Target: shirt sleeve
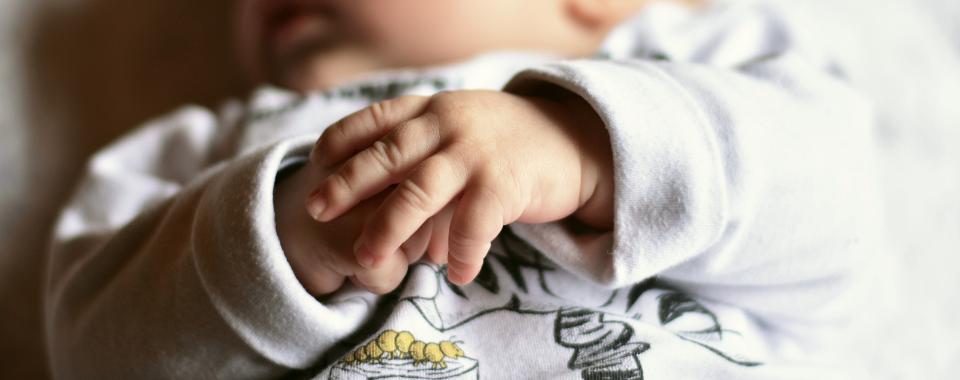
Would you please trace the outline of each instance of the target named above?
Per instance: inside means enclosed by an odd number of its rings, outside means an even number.
[[[647,40],[647,47],[663,48],[650,59],[633,57],[559,62],[520,73],[505,89],[516,93],[532,93],[546,84],[560,86],[586,99],[606,124],[611,140],[615,180],[615,227],[611,233],[574,234],[561,223],[515,226],[515,231],[573,273],[615,288],[659,276],[699,296],[742,307],[772,328],[787,328],[839,320],[849,315],[868,262],[880,249],[881,207],[872,134],[873,116],[870,103],[843,80],[841,68],[771,9],[753,9],[732,17],[717,16],[697,26],[700,37],[660,46]]]
[[[215,116],[199,108],[185,108],[166,118],[151,123],[97,154],[90,162],[83,182],[61,215],[53,237],[46,294],[46,327],[54,375],[62,379],[141,378],[269,378],[312,365],[324,352],[363,323],[377,298],[358,290],[348,289],[321,303],[308,294],[297,281],[283,254],[276,234],[273,210],[274,177],[285,158],[308,153],[317,135],[284,140],[210,168],[204,168],[217,127]]]

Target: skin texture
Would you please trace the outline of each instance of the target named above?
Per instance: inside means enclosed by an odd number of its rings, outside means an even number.
[[[395,0],[243,0],[238,15],[238,40],[241,56],[252,78],[258,82],[265,80],[303,92],[335,85],[367,73],[384,69],[438,65],[464,60],[485,52],[509,49],[549,52],[570,57],[586,56],[592,53],[611,28],[649,0]]]
[[[341,168],[328,177],[309,197],[307,205],[312,216],[319,221],[331,221],[364,200],[398,183],[368,221],[354,246],[360,264],[367,268],[381,268],[406,241],[430,218],[453,202],[457,201],[448,232],[448,276],[454,283],[463,284],[472,280],[478,273],[491,242],[505,225],[513,222],[540,223],[558,220],[573,214],[596,229],[612,228],[613,209],[612,159],[604,125],[583,100],[575,97],[561,102],[494,91],[452,91],[429,97],[405,97],[380,103],[345,118],[325,131],[311,155],[311,160],[322,167],[345,160]]]
[[[309,163],[276,185],[274,200],[278,236],[287,258],[297,278],[308,292],[314,295],[328,294],[338,289],[347,278],[362,288],[377,294],[387,293],[398,285],[406,273],[407,266],[421,258],[429,242],[431,235],[445,236],[431,231],[435,228],[446,231],[449,224],[450,211],[440,213],[429,221],[377,268],[369,269],[359,265],[353,252],[352,245],[359,235],[363,226],[382,201],[390,194],[388,190],[361,202],[337,219],[324,223],[317,222],[308,215],[303,203],[309,191],[336,168],[321,169]]]
[[[491,242],[503,226],[514,221],[541,223],[573,216],[580,223],[603,231],[612,228],[613,166],[606,129],[590,106],[577,96],[545,93],[542,97],[513,95],[501,92],[459,91],[425,97],[407,97],[380,103],[345,118],[325,131],[311,155],[311,162],[275,187],[276,226],[285,254],[298,279],[313,296],[334,292],[347,279],[372,292],[382,294],[397,287],[410,264],[424,256],[435,263],[448,263],[448,275],[455,284],[466,284],[476,276]],[[611,29],[641,8],[648,0],[247,0],[240,9],[240,49],[252,77],[302,91],[322,89],[376,70],[441,64],[465,59],[488,51],[507,49],[539,50],[575,57],[592,53]]]

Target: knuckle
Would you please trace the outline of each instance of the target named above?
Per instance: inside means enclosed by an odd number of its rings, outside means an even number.
[[[486,112],[489,108],[485,103],[482,96],[477,96],[480,94],[475,91],[453,91],[445,93],[440,93],[446,95],[439,100],[440,105],[445,106],[448,110],[457,112],[459,114],[473,115],[482,112]]]
[[[367,150],[371,158],[379,165],[389,172],[394,172],[399,169],[400,166],[403,159],[403,154],[399,146],[389,140],[380,140],[373,143],[373,145]]]
[[[474,247],[486,243],[479,239],[474,232],[467,228],[459,227],[451,227],[449,234],[449,238],[451,242],[451,246],[464,247]]]
[[[462,99],[459,93],[451,91],[438,93],[432,97],[430,102],[429,111],[436,116],[441,123],[445,125],[453,124],[457,124],[460,120],[469,119],[474,112],[471,106],[472,102]]]
[[[433,95],[431,98],[431,105],[436,106],[441,106],[456,103],[459,93],[458,91],[444,91]]]
[[[422,116],[425,128],[424,132],[423,141],[425,141],[432,146],[439,146],[443,140],[444,136],[443,128],[444,124],[441,119],[440,115],[434,112],[428,112]]]
[[[342,145],[343,141],[346,141],[349,136],[347,129],[349,129],[349,123],[351,119],[349,116],[339,120],[329,127],[323,134],[321,140],[321,147],[324,151],[328,151]]]
[[[389,100],[390,104],[395,104],[399,107],[405,108],[414,107],[421,108],[425,100],[429,99],[429,96],[419,95],[407,95]]]
[[[449,258],[449,265],[459,268],[461,273],[465,268],[477,267],[481,266],[486,255],[489,250],[490,243],[485,243],[480,245],[471,247],[463,247],[459,249],[451,248]]]
[[[407,212],[413,215],[420,215],[425,213],[429,213],[432,208],[434,201],[433,196],[421,186],[411,179],[405,179],[398,184],[396,192],[401,204]]]
[[[355,192],[352,179],[355,171],[350,168],[345,166],[340,170],[329,176],[325,182],[326,187],[324,192],[329,201],[335,203],[343,200]]]
[[[379,129],[386,127],[387,118],[386,116],[389,105],[388,101],[381,101],[371,105],[366,109],[368,117],[371,119],[372,125]]]

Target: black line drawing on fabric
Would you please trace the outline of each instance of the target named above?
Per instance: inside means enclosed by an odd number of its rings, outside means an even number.
[[[740,360],[733,357],[715,348],[703,343],[678,335],[678,337],[684,340],[698,345],[710,351],[728,361],[735,364],[747,367],[751,367],[763,365],[763,362],[757,362],[746,360]]]
[[[345,356],[331,369],[330,379],[479,379],[479,362],[466,356],[460,345],[464,343],[452,339],[434,343],[417,340],[410,331],[385,330],[376,337]]]
[[[517,314],[538,315],[552,314],[556,310],[526,310],[521,307],[522,303],[515,293],[509,301],[501,306],[488,308],[484,309],[480,311],[457,320],[450,324],[447,324],[435,303],[436,295],[430,298],[416,297],[402,299],[413,304],[424,319],[435,329],[440,332],[446,332],[457,328],[479,318],[489,314],[503,311],[512,312]]]
[[[433,91],[440,91],[450,89],[449,80],[442,76],[423,76],[408,79],[396,79],[385,82],[374,82],[364,83],[332,89],[322,93],[325,99],[329,100],[337,98],[342,99],[351,99],[362,98],[371,103],[385,100],[395,98],[414,88],[427,85]]]
[[[626,314],[630,314],[631,309],[643,295],[650,291],[657,290],[661,292],[655,297],[658,302],[657,317],[661,326],[683,340],[700,346],[734,364],[749,367],[762,365],[764,363],[739,358],[716,347],[716,343],[723,341],[725,334],[731,334],[740,335],[735,331],[723,329],[716,314],[682,291],[658,278],[654,277],[632,286],[627,296]],[[709,322],[705,328],[691,330],[685,329],[674,329],[669,325],[687,315],[698,315],[706,317]],[[634,315],[634,319],[640,319],[640,315]]]
[[[618,321],[604,321],[605,313],[582,308],[560,309],[555,320],[554,331],[555,342],[564,347],[573,349],[574,351],[567,365],[570,370],[581,370],[581,376],[584,380],[603,379],[630,380],[643,380],[643,371],[638,355],[650,349],[650,343],[635,341],[635,332],[629,324]]]
[[[527,305],[521,300],[534,290],[561,300],[547,285],[547,274],[556,270],[538,251],[505,227],[499,238],[502,253],[491,252],[485,259],[473,293],[453,284],[447,279],[445,267],[440,267],[436,271],[438,285],[436,294],[401,299],[413,304],[430,325],[441,332],[449,331],[486,315],[502,311],[520,314],[541,315],[557,312],[557,308],[545,308],[541,305]],[[596,309],[603,310],[611,308],[614,304],[623,305],[622,297],[626,297],[626,307],[622,315],[637,321],[658,325],[683,340],[699,346],[736,365],[751,367],[763,364],[737,355],[724,339],[726,334],[740,335],[735,331],[723,329],[716,314],[699,302],[674,286],[658,278],[654,277],[624,289],[612,290],[604,303]],[[447,290],[463,300],[479,301],[478,308],[469,312],[456,314],[444,313],[437,303],[438,297]],[[640,300],[646,294],[651,294],[654,298],[647,298],[646,305],[653,301],[657,307],[643,306],[656,320],[643,319],[643,314],[637,312]],[[531,288],[527,282],[535,275],[539,287]],[[481,289],[499,297],[491,298],[475,289]],[[509,278],[514,284],[503,283],[504,277]],[[501,294],[504,289],[512,289],[512,293]],[[469,294],[481,297],[476,300],[471,300]],[[501,299],[500,303],[489,303],[494,299]],[[531,277],[530,269],[536,274]]]
[[[498,239],[503,248],[504,254],[488,253],[474,283],[493,294],[499,294],[500,290],[499,278],[493,269],[491,260],[496,261],[508,274],[518,289],[524,293],[530,293],[522,269],[532,269],[536,271],[539,286],[541,290],[550,295],[555,296],[546,283],[545,274],[556,269],[544,262],[542,255],[543,254],[515,235],[509,227],[505,225]],[[465,299],[469,299],[460,286],[452,283],[446,275],[445,267],[441,267],[443,280],[453,293]]]
[[[659,311],[659,318],[662,324],[668,324],[687,313],[700,313],[709,316],[714,325],[705,330],[699,331],[702,332],[716,333],[721,340],[723,332],[717,319],[716,315],[708,310],[699,303],[685,294],[678,292],[674,292],[661,295],[658,297],[660,302]]]
[[[498,278],[496,274],[493,270],[490,265],[486,265],[486,262],[485,262],[477,276],[474,280],[474,283],[494,294],[499,294],[500,288]],[[450,279],[445,277],[448,281]]]
[[[548,294],[555,296],[546,283],[545,276],[545,272],[554,271],[554,268],[545,263],[542,253],[514,234],[512,230],[509,226],[505,226],[498,237],[504,251],[504,255],[488,255],[488,257],[492,257],[505,268],[519,289],[525,293],[529,292],[526,282],[520,270],[526,268],[537,270],[537,280],[542,290]]]
[[[601,308],[607,307],[611,305],[619,294],[619,289],[614,289],[607,301],[603,303],[600,307]]]
[[[319,93],[325,101],[340,100],[357,100],[362,99],[368,103],[373,103],[398,97],[412,90],[422,86],[436,92],[460,88],[463,84],[451,84],[450,80],[444,76],[420,74],[420,76],[402,79],[395,79],[387,81],[372,81],[335,88]],[[245,116],[245,122],[249,124],[284,115],[297,110],[307,103],[310,97],[298,94],[293,100],[285,104],[270,108],[254,110]]]
[[[555,270],[542,256],[540,252],[516,236],[508,227],[504,227],[497,240],[503,248],[503,254],[490,252],[485,258],[479,275],[472,285],[484,290],[477,293],[482,296],[482,302],[476,302],[477,308],[472,311],[448,315],[443,313],[437,303],[439,298],[446,290],[464,300],[477,301],[481,300],[471,300],[464,288],[452,283],[447,276],[445,265],[437,267],[427,264],[414,264],[414,266],[431,269],[435,274],[437,283],[436,292],[432,294],[406,297],[400,300],[413,304],[426,321],[439,332],[449,331],[478,318],[492,313],[504,311],[520,314],[543,315],[554,313],[557,308],[524,308],[519,296],[530,294],[531,290],[538,290],[552,297],[557,297],[550,290],[546,283],[545,275]],[[523,270],[532,270],[536,272],[538,288],[531,289],[527,283],[529,276],[525,277]],[[514,287],[507,283],[501,283],[502,277],[508,277],[513,283]],[[516,289],[510,293],[503,293],[502,289]],[[495,265],[502,270],[498,276]],[[507,275],[501,276],[504,271]]]
[[[597,300],[589,306],[570,307],[564,287],[558,285],[556,293],[547,285],[564,277],[548,259],[506,227],[495,245],[496,249],[488,254],[476,281],[468,286],[456,286],[446,277],[446,267],[423,263],[412,264],[410,271],[417,273],[418,286],[411,293],[405,293],[406,284],[395,290],[397,306],[408,304],[434,332],[449,333],[482,317],[501,312],[520,315],[538,315],[554,321],[554,344],[573,351],[567,364],[570,370],[578,371],[583,379],[641,380],[643,376],[640,354],[656,348],[642,338],[640,326],[650,325],[668,331],[683,341],[695,345],[736,365],[750,367],[763,364],[740,356],[741,349],[738,331],[723,329],[718,317],[711,309],[671,284],[658,278],[652,278],[629,287],[596,293]],[[433,344],[424,340],[412,348],[414,332],[402,335],[401,329],[385,330],[380,323],[379,328],[351,342],[349,348],[333,359],[331,370],[335,370],[337,379],[358,378],[450,378],[477,377],[469,371],[480,367],[476,360],[464,356],[443,342],[462,347],[454,337],[432,336]],[[396,377],[412,368],[422,377]],[[557,302],[543,302],[544,298],[556,298]]]
[[[277,107],[268,109],[252,110],[246,117],[245,122],[248,124],[258,122],[266,119],[271,118],[291,112],[306,104],[308,97],[301,95],[297,95],[297,97],[288,103]]]

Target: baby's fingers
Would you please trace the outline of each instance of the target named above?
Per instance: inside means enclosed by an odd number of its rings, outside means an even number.
[[[321,265],[306,267],[302,265],[291,265],[298,280],[311,295],[318,296],[332,293],[341,287],[346,277],[340,273],[327,266]]]
[[[360,287],[375,294],[386,294],[398,287],[406,274],[409,264],[407,256],[401,252],[397,252],[385,259],[382,265],[376,268],[358,270],[355,275],[349,278]]]
[[[308,197],[307,204],[312,216],[319,221],[329,221],[346,211],[361,201],[396,183],[437,149],[440,144],[436,118],[425,115],[414,119],[403,122],[387,135],[348,160],[337,171],[326,178]]]
[[[477,186],[466,191],[461,198],[452,219],[449,232],[448,279],[458,285],[464,285],[472,281],[478,274],[482,266],[483,261],[491,246],[491,242],[500,232],[504,224],[504,208],[498,197],[491,191],[485,187]]]
[[[450,223],[456,208],[457,202],[452,202],[446,206],[437,214],[430,218],[432,230],[429,243],[427,250],[427,254],[430,261],[437,264],[446,264],[449,251],[448,247]]]
[[[327,128],[322,134],[310,156],[312,162],[322,167],[337,163],[368,147],[405,121],[415,118],[423,113],[429,101],[429,97],[417,96],[405,96],[377,103],[345,117]]]
[[[467,172],[455,156],[443,151],[427,159],[398,184],[376,212],[367,222],[355,245],[360,265],[371,267],[378,266],[381,259],[393,252],[430,218],[442,210],[463,188],[467,179]]]

